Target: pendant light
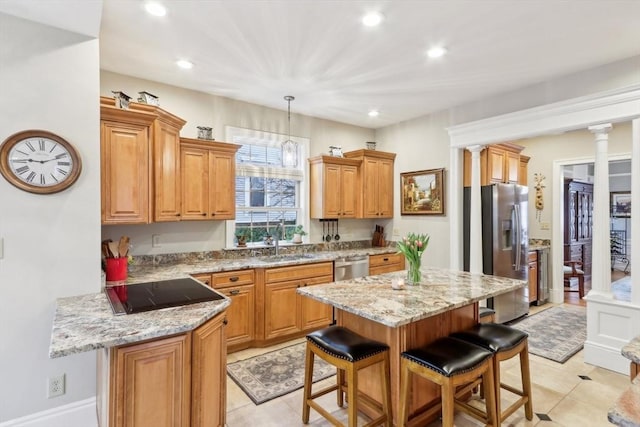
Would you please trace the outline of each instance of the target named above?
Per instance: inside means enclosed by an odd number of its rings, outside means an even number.
[[[283,166],[288,167],[297,167],[298,148],[297,143],[291,139],[291,130],[290,107],[290,102],[296,99],[292,96],[289,95],[284,97],[288,104],[288,139],[282,143],[282,162]]]

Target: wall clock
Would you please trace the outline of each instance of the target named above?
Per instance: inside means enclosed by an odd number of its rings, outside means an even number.
[[[50,194],[59,192],[71,186],[77,179],[81,171],[81,160],[73,146],[63,138],[50,132],[42,130],[27,130],[12,135],[5,140],[0,147],[0,172],[7,181],[18,188],[32,193],[43,194]]]

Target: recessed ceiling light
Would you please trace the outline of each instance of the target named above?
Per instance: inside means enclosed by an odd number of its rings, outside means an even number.
[[[187,60],[178,60],[176,63],[179,67],[185,69],[189,69],[193,68],[193,63]]]
[[[369,26],[371,27],[376,26],[380,24],[384,18],[384,17],[385,16],[378,12],[371,12],[366,15],[362,18],[362,22],[365,26]]]
[[[368,115],[371,117],[377,117],[379,114],[380,113],[376,110],[372,110],[368,112]]]
[[[446,48],[439,46],[438,46],[430,48],[427,52],[427,55],[431,58],[437,58],[441,57],[447,53],[447,52]]]
[[[146,11],[152,15],[157,16],[165,16],[167,12],[166,8],[161,4],[156,2],[146,2],[145,7]]]

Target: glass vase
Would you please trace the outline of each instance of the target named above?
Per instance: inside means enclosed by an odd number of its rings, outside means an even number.
[[[421,264],[421,260],[419,259],[415,261],[410,261],[407,259],[408,264],[407,279],[407,285],[416,285],[420,284],[421,280],[421,273],[420,268]]]

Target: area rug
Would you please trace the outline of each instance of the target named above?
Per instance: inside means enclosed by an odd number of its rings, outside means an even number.
[[[631,302],[631,276],[626,276],[616,281],[611,284],[611,290],[617,300]]]
[[[530,353],[561,363],[566,362],[569,358],[582,349],[586,338],[586,309],[581,307],[556,306],[527,317],[520,321],[510,325],[529,334],[528,343]]]
[[[232,379],[250,398],[256,405],[260,404],[302,388],[304,384],[305,342],[297,344],[227,365],[227,373]],[[336,374],[336,369],[319,358],[315,357],[314,365],[313,382],[319,381]]]

